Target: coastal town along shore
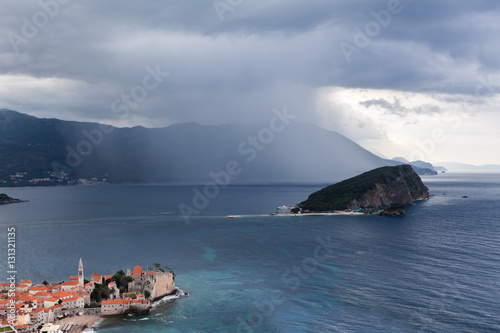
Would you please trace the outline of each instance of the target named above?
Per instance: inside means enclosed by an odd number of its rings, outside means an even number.
[[[18,283],[0,283],[0,329],[10,326],[20,333],[29,332],[77,332],[76,328],[83,330],[87,326],[93,326],[91,322],[83,322],[79,325],[57,325],[63,318],[86,315],[93,316],[91,321],[95,321],[96,316],[107,316],[144,313],[148,312],[151,307],[151,302],[164,296],[172,294],[177,291],[174,280],[174,273],[170,271],[166,272],[158,267],[144,271],[142,267],[138,265],[132,270],[128,269],[126,275],[122,270],[113,275],[103,275],[99,273],[93,273],[90,280],[85,280],[82,258],[78,266],[78,274],[70,277],[69,281],[55,284],[46,282],[34,285],[31,280],[23,280]],[[120,285],[116,278],[121,276],[126,277],[121,282],[126,281],[126,286]],[[99,293],[97,301],[91,295],[97,296],[97,290],[105,292]]]

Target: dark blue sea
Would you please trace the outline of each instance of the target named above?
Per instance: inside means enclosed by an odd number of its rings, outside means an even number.
[[[232,186],[221,189],[196,216],[186,220],[180,216],[178,204],[193,205],[194,188],[203,191],[203,186],[131,185],[111,185],[35,188],[3,188],[0,192],[31,202],[0,206],[0,239],[6,244],[8,227],[16,226],[17,264],[18,276],[35,282],[68,280],[70,275],[76,275],[80,256],[83,260],[86,279],[94,272],[108,274],[140,264],[145,267],[155,262],[170,266],[176,272],[176,286],[191,295],[160,303],[146,316],[106,319],[97,327],[100,333],[127,332],[500,332],[500,174],[456,174],[448,173],[423,178],[433,196],[408,208],[406,217],[342,216],[277,217],[245,217],[230,219],[226,215],[272,213],[279,206],[297,204],[322,185]],[[7,280],[7,246],[2,244],[4,251],[0,264]]]

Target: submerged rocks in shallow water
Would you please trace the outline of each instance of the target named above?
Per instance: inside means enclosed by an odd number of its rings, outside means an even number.
[[[406,214],[404,205],[394,205],[387,207],[376,213],[373,215],[388,216],[405,216]]]

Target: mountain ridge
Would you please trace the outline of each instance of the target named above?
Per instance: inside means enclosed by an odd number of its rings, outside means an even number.
[[[242,172],[231,181],[238,182],[266,183],[271,182],[308,182],[325,183],[343,179],[374,168],[386,165],[395,165],[399,162],[382,159],[339,133],[320,128],[313,124],[290,122],[277,116],[268,124],[247,124],[203,125],[195,123],[175,124],[168,127],[146,128],[141,126],[120,128],[96,123],[69,121],[52,118],[39,118],[3,108],[0,112],[0,185],[9,186],[63,185],[79,183],[79,179],[94,183],[108,182],[112,183],[205,182],[211,181],[210,174],[225,170],[228,161],[237,161],[242,168]]]

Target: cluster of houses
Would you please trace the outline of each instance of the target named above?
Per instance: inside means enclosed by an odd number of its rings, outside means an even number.
[[[0,184],[8,184],[16,186],[27,185],[31,186],[34,185],[60,185],[65,184],[70,185],[79,184],[86,185],[107,184],[107,180],[105,177],[101,180],[95,177],[90,179],[83,178],[77,179],[72,178],[69,173],[63,172],[45,172],[45,177],[34,177],[30,173],[26,172],[16,172],[16,174],[12,174],[7,176],[0,180]]]
[[[160,295],[159,291],[163,293],[165,282],[164,278],[173,274],[156,271],[143,272],[142,266],[136,266],[133,271],[128,270],[128,275],[132,277],[132,281],[129,285],[129,293],[121,294],[115,282],[109,282],[107,286],[109,290],[109,299],[101,301],[100,307],[89,308],[91,301],[91,294],[96,284],[102,285],[105,281],[111,279],[113,275],[104,276],[98,273],[92,274],[90,282],[85,283],[81,258],[77,276],[71,276],[69,281],[58,284],[39,284],[35,285],[29,280],[23,280],[17,284],[5,283],[0,283],[0,326],[9,325],[13,327],[19,332],[38,332],[43,325],[54,322],[61,318],[72,315],[79,314],[117,315],[129,313],[139,313],[148,311],[152,305],[141,292],[148,290],[152,299]],[[168,278],[167,292],[172,292],[176,286]],[[162,282],[160,286],[156,283],[157,279]],[[144,289],[146,284],[149,288]]]
[[[86,290],[79,289],[77,284],[75,285],[75,279],[61,284],[33,285],[31,280],[23,280],[14,286],[16,291],[12,292],[11,283],[0,283],[1,296],[0,305],[0,319],[3,325],[12,325],[17,331],[30,331],[46,323],[52,322],[75,310],[84,308],[85,304],[90,304],[90,293]]]

